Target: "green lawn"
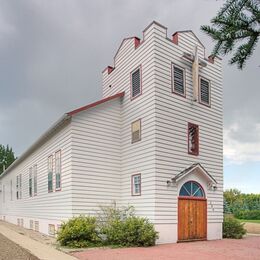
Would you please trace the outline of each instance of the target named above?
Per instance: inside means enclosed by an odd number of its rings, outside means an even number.
[[[237,219],[241,222],[245,222],[254,223],[259,223],[260,225],[260,220],[249,220]]]

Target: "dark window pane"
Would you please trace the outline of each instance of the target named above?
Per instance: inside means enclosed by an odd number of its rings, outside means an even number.
[[[180,94],[184,94],[184,72],[183,70],[179,68],[174,66],[173,68],[174,70],[174,91],[180,93]]]
[[[200,84],[200,91],[201,101],[207,104],[209,104],[209,82],[203,79],[201,79]]]
[[[183,196],[190,196],[190,195],[184,187],[182,187],[180,191],[180,194],[178,195]]]
[[[204,196],[203,192],[201,188],[199,188],[195,193],[193,196],[196,197],[204,197]]]
[[[136,71],[132,73],[132,97],[134,97],[140,94],[141,93],[140,80],[140,69],[136,70]]]
[[[183,196],[196,197],[205,197],[203,190],[200,185],[195,182],[191,181],[187,182],[182,186],[182,187],[180,191],[179,196]]]

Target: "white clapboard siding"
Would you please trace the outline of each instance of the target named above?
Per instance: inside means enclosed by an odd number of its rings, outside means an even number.
[[[29,218],[55,220],[64,220],[72,216],[71,191],[71,127],[69,123],[65,127],[50,137],[41,145],[3,177],[0,180],[2,185],[5,185],[5,202],[3,202],[3,198],[1,198],[1,215],[7,216],[7,221],[9,217]],[[55,159],[55,151],[61,150],[61,191],[55,191],[48,194],[48,175],[47,162],[48,156],[53,155],[53,159]],[[32,197],[29,196],[29,168],[36,164],[37,164],[37,195]],[[22,175],[22,198],[17,200],[16,197],[16,176],[20,174]],[[10,182],[12,179],[12,201],[11,198],[11,193]],[[53,169],[55,169],[55,160],[53,162]],[[55,171],[54,173],[54,181],[55,179]],[[55,181],[54,183],[54,191],[55,189]]]
[[[154,59],[154,29],[151,25],[144,33],[144,41],[135,50],[134,39],[129,39],[123,42],[116,57],[113,71],[108,76],[108,73],[103,73],[103,96],[106,97],[112,95],[121,91],[125,91],[125,96],[122,103],[121,122],[121,172],[122,176],[121,201],[124,205],[129,204],[134,206],[138,215],[147,217],[154,222],[155,190],[155,130],[154,117],[155,107],[154,68],[155,64]],[[142,95],[132,100],[130,96],[130,88],[131,72],[141,64],[142,84]],[[142,196],[132,196],[131,191],[131,175],[141,173],[142,189]],[[131,123],[141,118],[141,141],[131,144]]]
[[[208,222],[218,223],[222,221],[223,204],[222,197],[223,182],[222,133],[222,90],[221,65],[218,60],[213,64],[208,62],[206,68],[201,68],[199,74],[211,81],[211,108],[192,102],[192,83],[191,64],[181,58],[184,52],[194,53],[195,45],[199,46],[199,57],[204,60],[204,52],[203,48],[191,32],[179,33],[179,40],[177,46],[162,36],[156,36],[155,53],[156,68],[155,73],[156,77],[155,84],[156,94],[156,116],[156,207],[156,223],[163,223],[172,224],[177,223],[177,185],[170,187],[165,186],[166,182],[193,163],[200,162],[217,181],[218,185],[217,191],[207,191],[208,209]],[[171,62],[185,68],[186,84],[186,98],[180,97],[171,93]],[[200,129],[200,152],[199,156],[195,156],[187,154],[187,122],[198,124]],[[176,213],[170,215],[169,208]]]
[[[73,215],[86,214],[93,214],[98,210],[100,205],[106,204],[110,204],[114,201],[120,202],[121,181],[121,100],[122,99],[118,98],[79,113],[73,117],[71,122],[72,132],[72,195]]]

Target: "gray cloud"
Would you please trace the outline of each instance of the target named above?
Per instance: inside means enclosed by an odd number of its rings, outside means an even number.
[[[112,64],[114,54],[123,38],[134,35],[142,37],[142,31],[152,20],[156,20],[168,27],[168,35],[178,30],[190,29],[194,31],[205,45],[209,54],[213,45],[210,39],[199,30],[201,24],[208,24],[224,1],[204,0],[171,0],[159,1],[155,0],[145,1],[134,0],[128,1],[115,0],[87,1],[51,0],[53,1],[36,0],[18,1],[0,0],[0,76],[1,80],[0,91],[0,143],[12,145],[18,156],[53,122],[65,112],[100,98],[101,94],[101,72],[105,66]],[[242,73],[234,67],[229,67],[225,57],[223,66],[224,78],[224,96],[225,128],[229,130],[228,138],[241,142],[249,142],[259,137],[256,128],[260,122],[259,111],[260,106],[258,101],[260,92],[258,79],[260,50],[258,48],[246,68]],[[239,128],[233,128],[235,123]]]

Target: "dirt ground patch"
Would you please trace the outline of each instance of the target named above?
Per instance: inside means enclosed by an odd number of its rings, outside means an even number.
[[[219,260],[258,260],[260,259],[260,236],[250,236],[240,240],[230,239],[211,241],[204,241],[188,243],[184,243],[161,245],[148,248],[133,248],[111,249],[91,249],[81,252],[71,254],[81,260],[154,260],[179,260],[177,259],[186,260],[206,260],[210,259]]]
[[[252,223],[247,222],[244,226],[248,233],[256,234],[260,234],[260,223]],[[260,257],[259,258],[260,260]]]

